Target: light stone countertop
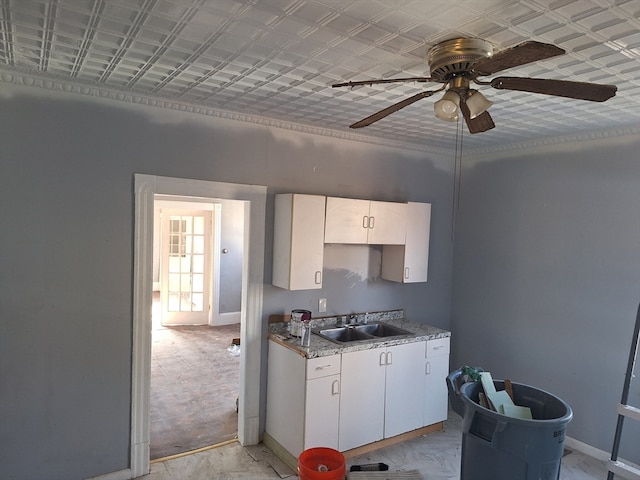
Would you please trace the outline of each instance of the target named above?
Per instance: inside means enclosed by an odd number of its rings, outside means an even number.
[[[366,314],[370,323],[383,322],[412,332],[408,335],[370,340],[363,340],[339,344],[323,338],[316,334],[311,334],[310,347],[301,347],[299,337],[293,337],[287,332],[288,321],[269,324],[269,338],[274,341],[295,351],[305,358],[313,358],[356,351],[385,347],[440,338],[449,337],[451,332],[432,326],[427,325],[404,318],[404,310],[393,310],[395,311],[375,312],[364,314],[355,314],[355,323],[362,323]],[[334,327],[341,317],[345,319],[345,315],[333,317],[312,318],[311,323],[313,329]]]

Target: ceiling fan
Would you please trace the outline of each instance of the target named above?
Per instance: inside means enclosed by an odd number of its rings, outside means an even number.
[[[455,38],[438,43],[429,51],[428,60],[431,76],[357,81],[352,81],[331,85],[335,87],[369,85],[402,82],[442,83],[443,86],[435,90],[424,91],[386,108],[349,126],[354,129],[367,126],[417,101],[441,91],[446,90],[442,98],[434,103],[435,117],[449,121],[457,121],[461,112],[470,133],[480,133],[496,127],[487,109],[494,103],[485,98],[479,91],[470,88],[471,82],[480,85],[489,85],[495,89],[515,90],[585,100],[601,102],[613,97],[617,90],[617,86],[600,84],[548,79],[519,77],[496,77],[489,81],[483,81],[478,79],[507,69],[564,54],[565,50],[554,45],[533,41],[527,41],[495,53],[490,43],[479,38]]]

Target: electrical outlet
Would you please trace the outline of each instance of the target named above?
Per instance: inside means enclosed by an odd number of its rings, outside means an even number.
[[[327,306],[327,302],[326,298],[320,298],[319,301],[318,307],[318,311],[321,313],[326,312]]]

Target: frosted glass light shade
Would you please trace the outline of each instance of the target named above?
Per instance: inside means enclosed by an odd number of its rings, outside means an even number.
[[[479,91],[471,90],[470,93],[471,95],[466,99],[466,103],[469,108],[470,114],[470,118],[472,119],[476,117],[486,111],[493,103],[484,97]]]
[[[443,96],[442,98],[434,103],[434,109],[436,117],[443,120],[452,121],[456,121],[458,117],[458,108],[460,99],[458,93],[448,90]]]

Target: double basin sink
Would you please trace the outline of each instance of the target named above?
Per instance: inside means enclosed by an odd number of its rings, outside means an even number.
[[[344,326],[313,330],[313,332],[321,337],[338,344],[342,344],[363,341],[367,341],[386,340],[395,337],[414,335],[413,333],[395,326],[380,322],[371,322],[373,323],[348,325]]]

